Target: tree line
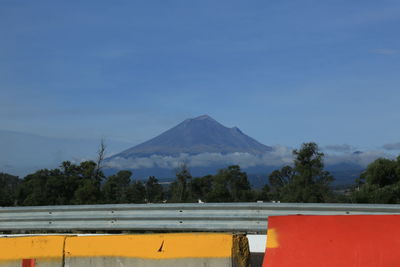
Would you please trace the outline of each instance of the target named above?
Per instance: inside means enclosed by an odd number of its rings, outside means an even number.
[[[161,185],[157,178],[153,176],[144,181],[132,179],[132,172],[127,170],[120,171],[113,175],[106,177],[102,171],[98,171],[96,163],[88,160],[77,165],[65,160],[58,169],[44,169],[28,175],[23,179],[4,173],[0,173],[0,206],[26,206],[51,205],[98,204],[141,203],[182,202],[196,202],[200,200],[210,202],[252,201],[256,199],[250,186],[246,173],[241,171],[240,166],[231,166],[221,170],[215,175],[209,175],[197,178],[192,177],[186,165],[182,165],[176,173],[176,180],[166,186]]]
[[[170,202],[174,203],[195,202],[247,202],[260,200],[264,201],[329,203],[336,202],[363,203],[400,203],[400,156],[395,160],[380,158],[371,163],[346,193],[338,193],[333,190],[331,185],[334,180],[333,176],[324,169],[324,155],[319,149],[317,143],[303,143],[299,149],[293,150],[294,161],[292,165],[285,166],[272,172],[262,189],[255,189],[251,187],[247,174],[236,164],[220,170],[216,174],[199,177],[192,177],[187,165],[183,164],[176,172],[175,180],[167,185],[162,185],[154,175],[144,181],[132,179],[132,171],[122,170],[115,174],[106,177],[101,167],[104,156],[104,147],[102,143],[97,161],[86,161],[76,164],[66,161],[57,168],[53,169],[43,169],[28,175],[23,179],[6,173],[0,173],[0,206],[56,205],[91,204],[144,203],[153,203]]]

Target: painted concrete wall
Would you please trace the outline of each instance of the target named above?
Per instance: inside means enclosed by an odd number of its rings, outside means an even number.
[[[288,267],[297,266],[318,267],[322,266],[327,267],[389,267],[400,266],[400,215],[349,215],[327,216],[313,216],[296,215],[292,216],[272,216],[268,218],[268,240],[263,267]]]
[[[40,236],[18,237],[0,237],[0,267],[9,267],[20,266],[27,267],[69,267],[92,266],[96,267],[129,266],[202,266],[249,266],[249,251],[247,238],[239,235],[207,233],[187,234],[159,234],[125,235],[83,236]]]
[[[62,267],[63,259],[63,252],[66,236],[36,236],[34,237],[4,237],[0,238],[0,267],[21,267],[24,259],[34,259],[35,265],[37,267]]]
[[[263,262],[266,247],[267,239],[267,235],[265,234],[263,235],[247,235],[248,243],[249,241],[250,257],[250,263],[252,267],[261,267]]]
[[[121,267],[122,266],[232,266],[232,255],[233,239],[232,235],[226,234],[147,234],[143,235],[88,236],[72,237],[68,237],[65,248],[65,266],[94,266],[98,267],[115,266]]]

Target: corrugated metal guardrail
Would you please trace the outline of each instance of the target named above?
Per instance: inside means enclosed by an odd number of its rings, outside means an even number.
[[[313,204],[269,203],[196,203],[194,204],[129,204],[107,205],[83,205],[24,207],[0,208],[0,231],[85,231],[102,230],[106,231],[115,230],[148,231],[213,231],[232,232],[265,233],[267,228],[267,216],[300,214],[309,215],[384,214],[400,214],[400,205],[338,204]]]

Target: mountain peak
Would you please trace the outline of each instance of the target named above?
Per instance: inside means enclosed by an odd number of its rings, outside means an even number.
[[[207,115],[202,115],[194,118],[188,119],[154,138],[148,141],[126,150],[115,156],[124,158],[149,156],[154,155],[165,155],[174,156],[184,153],[189,154],[212,153],[219,153],[223,154],[239,152],[254,154],[262,154],[273,149],[262,144],[241,132],[237,127],[229,128],[226,127]]]
[[[209,119],[213,120],[215,120],[208,115],[205,114],[194,118],[192,119],[194,120],[211,120]]]
[[[208,121],[217,122],[217,121],[208,115],[205,114],[194,118],[188,119],[190,121]]]
[[[217,121],[208,115],[202,115],[194,118],[190,118],[185,120],[180,124],[177,126],[181,125],[185,125],[183,126],[189,127],[195,124],[202,125],[206,125],[219,124]]]

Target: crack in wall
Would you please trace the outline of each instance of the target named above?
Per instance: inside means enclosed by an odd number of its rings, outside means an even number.
[[[165,240],[163,240],[160,247],[157,251],[158,252],[163,252],[162,247],[163,249],[164,241]]]

